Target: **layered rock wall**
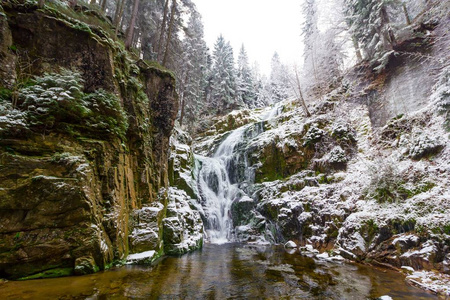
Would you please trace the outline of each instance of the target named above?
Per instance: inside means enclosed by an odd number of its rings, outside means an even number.
[[[157,218],[155,232],[160,231],[168,200],[166,194],[159,194],[160,189],[168,187],[168,161],[169,139],[173,127],[178,105],[174,79],[170,73],[157,66],[141,61],[137,62],[99,28],[86,25],[47,7],[41,10],[27,2],[22,3],[4,1],[0,13],[0,88],[2,92],[0,122],[0,277],[12,278],[58,276],[76,273],[83,274],[107,268],[111,263],[125,259],[128,253],[150,250],[163,254],[162,230],[156,237],[156,243],[133,243],[132,234],[137,223],[135,210],[154,206],[163,207]],[[103,121],[86,123],[86,118],[62,118],[52,116],[38,124],[31,122],[31,108],[25,106],[20,94],[27,85],[33,85],[33,79],[45,73],[56,74],[68,69],[81,74],[84,95],[108,95],[106,109],[89,102],[92,97],[82,98],[92,120],[98,118]],[[120,126],[117,116],[123,114],[126,126],[122,135],[115,128]],[[72,97],[57,99],[58,105]]]

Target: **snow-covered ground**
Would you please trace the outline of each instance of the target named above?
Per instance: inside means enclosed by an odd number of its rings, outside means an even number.
[[[248,223],[235,224],[235,235],[238,240],[284,242],[291,239],[302,245],[311,245],[320,250],[331,249],[345,258],[382,264],[389,264],[396,267],[408,266],[416,270],[408,278],[442,294],[448,293],[449,277],[441,274],[450,272],[450,160],[449,133],[445,128],[446,116],[442,113],[449,101],[450,89],[449,68],[442,71],[426,107],[412,113],[395,117],[383,127],[373,127],[368,107],[364,104],[353,100],[355,91],[351,89],[334,91],[323,99],[308,103],[313,116],[307,119],[298,104],[293,101],[280,102],[275,110],[264,112],[260,109],[242,114],[234,111],[230,116],[239,116],[239,123],[250,128],[252,123],[263,125],[262,133],[244,135],[246,139],[239,151],[244,152],[256,174],[257,183],[247,182],[244,187],[256,204],[243,214]],[[212,155],[231,131],[218,130],[195,140],[193,148],[203,155]],[[281,173],[271,177],[266,168],[268,156],[279,156]],[[434,276],[431,270],[439,270],[439,276]]]

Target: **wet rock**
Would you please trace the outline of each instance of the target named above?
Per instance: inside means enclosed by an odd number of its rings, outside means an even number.
[[[31,130],[15,130],[1,127],[0,134],[0,263],[0,276],[15,278],[41,273],[50,269],[69,269],[71,273],[76,265],[81,273],[103,269],[115,259],[122,260],[129,251],[129,246],[135,247],[136,251],[153,249],[161,250],[162,232],[162,215],[158,215],[159,221],[148,221],[146,227],[135,224],[133,211],[159,201],[157,196],[160,189],[168,186],[168,159],[169,139],[174,123],[178,105],[174,79],[170,73],[159,68],[143,64],[138,67],[125,52],[109,41],[96,35],[95,30],[90,32],[64,15],[52,16],[53,10],[36,10],[35,6],[24,8],[17,2],[2,3],[5,12],[0,11],[0,84],[5,88],[17,74],[9,70],[8,74],[2,71],[5,65],[14,70],[11,59],[34,62],[28,71],[30,76],[38,76],[45,72],[55,73],[64,68],[75,68],[80,72],[83,83],[82,93],[92,93],[101,89],[115,94],[116,107],[130,125],[123,135],[95,130],[97,122],[88,128],[77,120],[65,120],[64,124],[53,126],[51,115],[48,121],[49,126],[36,126]],[[17,122],[17,115],[2,115],[2,123],[6,117]],[[18,51],[9,51],[5,54],[5,46],[17,46]],[[103,118],[114,119],[114,115],[102,110]],[[147,218],[146,212],[142,212],[143,219]]]
[[[164,210],[163,212],[164,206],[160,203],[154,203],[153,205],[144,207],[138,210],[133,211],[134,226],[133,231],[129,237],[132,253],[137,253],[152,250],[159,250],[162,245],[162,233],[161,226]]]
[[[185,192],[172,187],[168,189],[168,195],[169,203],[167,207],[167,217],[163,219],[163,227],[164,249],[165,253],[175,255],[181,254],[201,248],[203,243],[203,223],[199,212],[192,209],[189,205],[189,201],[193,201]]]
[[[234,200],[232,204],[231,209],[231,213],[234,227],[241,225],[248,224],[251,219],[254,215],[253,209],[254,209],[256,203],[253,199],[247,196],[237,199]]]
[[[418,236],[414,235],[405,235],[403,236],[395,237],[395,238],[392,242],[393,245],[403,253],[410,249],[411,249],[418,246],[420,242],[420,238]]]
[[[96,264],[94,259],[90,256],[86,256],[84,257],[80,257],[75,260],[75,264],[74,273],[76,275],[85,275],[94,273],[98,271],[99,271],[99,267]]]

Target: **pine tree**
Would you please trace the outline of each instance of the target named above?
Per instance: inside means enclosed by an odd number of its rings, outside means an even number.
[[[305,83],[307,88],[313,89],[319,94],[325,93],[330,87],[332,88],[338,80],[340,76],[344,56],[343,54],[342,43],[337,39],[342,30],[339,25],[343,19],[340,15],[326,30],[321,32],[318,27],[318,16],[319,12],[316,0],[306,0],[303,5],[303,12],[305,15],[305,21],[303,25],[302,32],[304,39],[305,50],[304,51],[304,61],[303,72],[308,79]],[[340,1],[330,1],[329,5],[337,5]]]
[[[183,124],[183,119],[190,123],[197,119],[204,107],[205,97],[205,89],[208,72],[208,49],[204,40],[203,25],[201,21],[201,16],[197,13],[192,13],[189,20],[185,38],[183,42],[183,54],[182,58],[183,62],[182,67],[179,83],[180,90],[179,91],[181,105],[180,110],[180,124]]]
[[[235,82],[236,78],[234,64],[233,50],[229,42],[226,42],[222,35],[220,35],[215,44],[213,54],[213,64],[210,76],[211,76],[211,97],[210,108],[217,111],[218,114],[223,114],[239,107],[235,97],[236,95],[236,84]]]
[[[351,32],[361,46],[363,53],[363,59],[368,60],[376,70],[382,70],[387,63],[391,54],[394,53],[393,48],[396,43],[393,27],[391,27],[389,15],[387,9],[389,5],[393,5],[395,1],[377,0],[345,0],[345,11]]]
[[[290,82],[290,77],[288,67],[282,64],[279,56],[277,52],[275,52],[272,58],[271,63],[271,70],[268,87],[268,92],[270,99],[270,103],[275,103],[287,99],[292,94],[292,90]]]
[[[252,72],[249,65],[247,53],[243,44],[238,55],[237,70],[237,77],[236,84],[237,100],[239,104],[243,104],[247,107],[252,108],[256,107],[256,97],[257,97],[254,84],[254,80]]]

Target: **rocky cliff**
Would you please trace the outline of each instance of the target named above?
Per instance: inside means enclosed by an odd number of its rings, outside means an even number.
[[[178,201],[167,192],[169,141],[178,107],[174,78],[170,72],[154,64],[139,60],[124,50],[122,45],[108,35],[109,21],[90,15],[88,11],[65,13],[64,9],[55,9],[49,6],[39,10],[35,3],[24,1],[3,1],[0,10],[0,263],[0,277],[13,278],[34,278],[72,274],[84,274],[107,268],[114,262],[125,260],[129,253],[152,251],[152,258],[162,255],[165,247],[171,249],[173,227],[164,226],[178,217],[176,205],[169,205]],[[176,230],[183,231],[186,224],[182,222]],[[171,212],[167,217],[172,219],[165,221],[168,204]],[[195,246],[201,246],[201,235]],[[82,16],[86,22],[80,22]],[[165,235],[168,242],[164,244]]]
[[[436,11],[449,11],[435,6],[429,11],[423,12],[405,32],[389,62],[385,71],[377,73],[364,64],[357,65],[345,75],[340,85],[322,97],[308,96],[307,101],[312,117],[307,117],[298,102],[286,101],[276,104],[269,118],[262,110],[234,112],[215,121],[209,130],[200,134],[194,141],[195,153],[206,156],[212,156],[220,144],[237,128],[245,128],[233,151],[233,161],[226,167],[231,182],[237,184],[248,195],[234,198],[231,210],[235,236],[238,240],[286,243],[290,239],[301,245],[353,260],[392,267],[449,273],[450,257],[450,204],[449,200],[450,172],[449,121],[450,77],[448,37],[447,29],[450,20],[445,12],[439,20]],[[199,202],[208,201],[199,190]],[[209,184],[214,188],[214,180]]]

